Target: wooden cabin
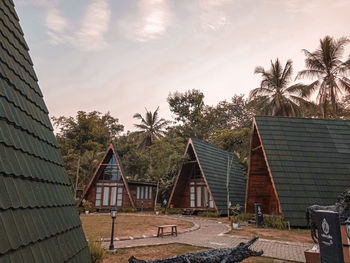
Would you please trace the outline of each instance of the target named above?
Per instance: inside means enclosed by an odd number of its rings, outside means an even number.
[[[154,203],[156,192],[156,188],[157,184],[155,183],[148,182],[132,181],[128,181],[129,187],[130,192],[136,208],[139,208],[150,209],[154,207]]]
[[[278,117],[255,117],[253,123],[250,154],[250,161],[246,194],[246,201],[245,212],[254,213],[254,203],[262,203],[262,213],[280,215],[293,226],[306,226],[305,211],[307,207],[314,204],[325,205],[330,205],[335,203],[338,195],[350,186],[350,121]]]
[[[178,208],[195,211],[203,211],[208,210],[217,212],[221,214],[227,214],[227,189],[226,185],[228,180],[229,188],[229,199],[232,205],[240,204],[242,207],[244,204],[244,199],[245,179],[241,168],[235,155],[229,152],[223,150],[214,145],[192,138],[190,138],[186,147],[185,153],[188,157],[188,160],[184,161],[179,171],[168,203],[168,207]]]
[[[82,205],[83,201],[90,201],[98,211],[109,211],[114,205],[118,208],[143,208],[145,209],[154,207],[155,189],[157,184],[150,182],[144,182],[132,181],[128,182],[123,171],[120,159],[114,149],[113,145],[111,143],[106,152],[84,192],[78,205]]]

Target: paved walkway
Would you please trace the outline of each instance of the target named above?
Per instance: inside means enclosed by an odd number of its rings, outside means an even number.
[[[179,218],[189,220],[201,227],[193,232],[181,234],[177,237],[171,236],[165,236],[162,238],[150,238],[130,240],[120,241],[115,241],[115,248],[123,248],[141,246],[156,245],[174,243],[180,243],[211,248],[218,248],[235,247],[241,242],[245,242],[249,240],[247,237],[235,236],[224,234],[230,229],[228,224],[220,223],[214,220],[210,220],[185,216],[187,217],[177,217]],[[298,243],[260,239],[251,247],[255,250],[264,250],[264,256],[285,260],[300,262],[305,262],[304,251],[312,247],[312,244]],[[109,242],[103,242],[103,247],[108,247]]]

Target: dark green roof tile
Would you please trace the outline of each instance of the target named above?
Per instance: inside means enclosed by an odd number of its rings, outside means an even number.
[[[350,182],[350,121],[336,120],[292,118],[274,117],[256,117],[255,119],[268,161],[285,218],[293,225],[298,225],[302,226],[306,224],[304,217],[306,207],[313,204],[325,205],[334,204],[338,195],[347,188]]]
[[[65,172],[46,106],[43,100],[42,96],[23,35],[13,4],[12,0],[2,0],[0,5],[0,157],[0,262],[46,262],[91,262],[86,240],[82,230],[79,216],[75,207],[75,202],[72,196],[71,185]]]

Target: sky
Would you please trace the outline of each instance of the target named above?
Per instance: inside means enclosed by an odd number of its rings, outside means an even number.
[[[168,119],[172,118],[166,99],[170,93],[177,91],[184,92],[191,89],[199,89],[204,93],[206,104],[215,105],[222,100],[229,100],[235,94],[249,94],[250,90],[259,87],[260,76],[254,74],[255,66],[262,66],[268,70],[271,60],[278,58],[284,63],[289,59],[293,59],[295,72],[304,69],[304,56],[301,49],[313,51],[318,47],[320,38],[330,35],[336,38],[344,36],[349,37],[350,7],[350,0],[170,0],[15,0],[16,7],[44,97],[51,116],[75,116],[78,110],[109,112],[125,126],[125,130],[135,130],[133,124],[138,122],[132,117],[136,113],[145,114],[145,109],[153,111],[159,106],[160,116]]]

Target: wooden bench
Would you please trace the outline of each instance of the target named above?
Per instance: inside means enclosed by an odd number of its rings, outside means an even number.
[[[164,232],[164,228],[171,228],[171,235],[176,235],[177,237],[177,225],[160,225],[162,226],[158,226],[158,230],[157,237],[163,237]]]

